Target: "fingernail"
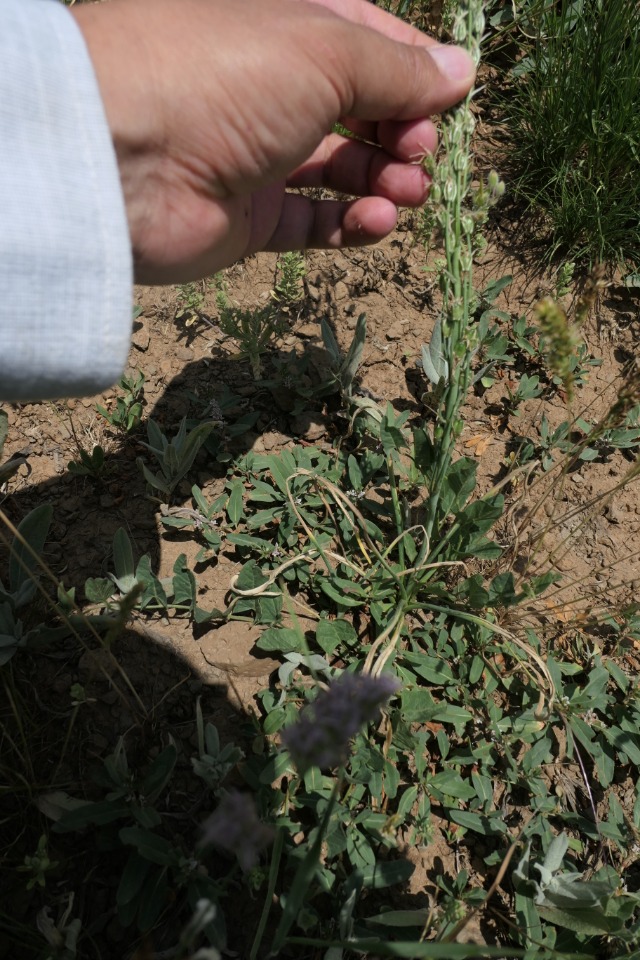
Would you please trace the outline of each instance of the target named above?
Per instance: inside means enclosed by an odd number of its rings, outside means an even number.
[[[461,48],[456,46],[441,45],[428,50],[436,62],[438,68],[448,79],[458,82],[465,80],[471,80],[475,73],[475,66],[472,58],[468,52]]]

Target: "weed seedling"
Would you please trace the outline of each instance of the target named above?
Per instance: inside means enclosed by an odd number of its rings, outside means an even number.
[[[306,267],[303,255],[297,252],[284,253],[278,260],[276,271],[276,279],[272,293],[272,297],[283,306],[290,306],[300,301],[304,295],[303,281],[306,274]]]
[[[138,370],[137,374],[122,377],[118,384],[119,388],[124,391],[124,396],[116,398],[115,407],[108,410],[99,404],[95,405],[98,413],[105,418],[111,426],[126,433],[131,433],[138,427],[141,421],[144,398],[145,374]]]
[[[95,479],[100,479],[103,475],[106,468],[106,462],[104,448],[100,445],[94,445],[90,454],[82,447],[78,447],[79,460],[73,460],[69,462],[68,467],[70,473],[79,476],[89,476]]]

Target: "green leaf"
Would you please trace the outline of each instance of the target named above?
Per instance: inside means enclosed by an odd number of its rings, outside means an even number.
[[[330,355],[333,362],[334,367],[337,368],[341,361],[342,357],[340,349],[332,329],[325,317],[321,316],[320,321],[322,338],[324,343],[325,348]]]
[[[151,865],[149,861],[144,859],[136,852],[132,852],[123,870],[116,894],[116,904],[120,907],[132,902],[136,896],[137,897],[146,881]]]
[[[402,710],[403,716],[407,721],[414,722],[427,722],[431,720],[438,707],[428,691],[428,690],[420,688],[404,689],[401,694]]]
[[[140,457],[136,461],[139,468],[142,472],[145,480],[152,488],[157,489],[167,497],[171,495],[172,489],[171,485],[159,474],[153,473]]]
[[[113,539],[113,553],[115,573],[118,580],[131,584],[123,589],[127,592],[135,583],[135,568],[132,547],[128,536],[124,528],[120,527],[116,532]]]
[[[93,578],[89,577],[85,582],[84,591],[87,598],[91,603],[103,603],[113,595],[115,591],[115,587],[113,581],[107,578]]]
[[[365,923],[391,927],[395,928],[404,927],[418,927],[423,928],[430,918],[432,911],[428,908],[421,908],[413,910],[390,910],[365,919]]]
[[[269,652],[275,651],[284,653],[297,652],[304,652],[304,645],[301,637],[298,631],[290,628],[267,628],[261,635],[256,642],[256,646],[261,650]]]
[[[316,640],[321,649],[328,655],[332,654],[340,644],[351,645],[357,643],[357,635],[351,623],[345,619],[339,618],[335,620],[330,620],[324,619],[319,622],[316,628]]]
[[[451,704],[447,704],[436,712],[432,719],[435,721],[443,723],[451,723],[458,727],[463,727],[473,719],[471,712],[465,708]]]
[[[13,593],[21,592],[21,605],[34,597],[36,588],[34,581],[53,515],[53,507],[49,504],[42,504],[28,513],[17,528],[26,545],[17,538],[12,542],[9,566],[9,574],[10,588]],[[20,589],[26,586],[26,590]]]
[[[482,299],[488,303],[493,304],[502,290],[512,284],[514,276],[506,275],[501,278],[490,281],[484,290],[481,295]]]
[[[516,594],[515,589],[515,583],[513,575],[509,570],[495,576],[490,585],[489,592],[489,603],[493,606],[501,606],[508,607],[518,603],[523,594]]]
[[[168,840],[150,831],[137,826],[121,828],[118,835],[123,844],[133,846],[141,857],[160,866],[178,866],[180,855]]]
[[[139,905],[138,918],[138,928],[141,933],[147,933],[153,928],[165,907],[169,890],[168,889],[167,867],[159,867],[152,875],[144,885]]]
[[[342,386],[345,391],[349,391],[352,385],[361,362],[366,338],[366,313],[360,313],[357,319],[354,334],[346,355],[340,366],[340,379]]]
[[[230,523],[236,527],[243,515],[244,509],[243,497],[244,495],[244,486],[241,480],[234,480],[231,486],[231,491],[227,505],[227,513]]]
[[[259,782],[262,784],[270,784],[281,778],[292,766],[290,757],[286,751],[276,754],[267,761],[259,776]]]
[[[468,800],[476,797],[476,790],[458,774],[450,770],[446,770],[429,778],[426,785],[428,789],[437,791],[439,793],[457,799]]]
[[[93,803],[88,803],[62,816],[53,829],[57,832],[66,832],[82,830],[91,824],[101,826],[115,821],[130,814],[130,805],[124,800],[106,800]]]
[[[501,836],[509,831],[504,821],[496,817],[476,813],[472,811],[449,809],[447,812],[448,817],[454,822],[465,828],[486,836]]]
[[[404,653],[403,658],[407,662],[415,673],[425,679],[430,683],[437,685],[447,685],[454,682],[454,677],[448,664],[445,660],[423,654]]]
[[[404,882],[410,878],[415,868],[413,864],[405,860],[394,860],[392,861],[380,861],[370,866],[365,867],[361,872],[363,886],[370,889],[379,889]]]
[[[141,790],[142,795],[148,800],[155,801],[170,780],[177,761],[177,751],[174,745],[170,744],[154,759],[148,772],[142,783]]]
[[[345,593],[343,589],[339,589],[330,581],[326,580],[322,580],[320,586],[324,593],[340,607],[355,607],[362,606],[366,601],[366,596],[362,595],[362,588],[359,588],[360,596],[356,598]],[[348,582],[350,587],[357,589],[357,585]]]
[[[249,560],[243,567],[236,582],[236,587],[242,591],[251,590],[266,583],[268,578],[262,573],[255,560]]]
[[[469,458],[461,457],[451,465],[443,483],[440,501],[443,514],[458,514],[475,488],[476,484],[477,463]]]
[[[588,936],[595,936],[610,933],[621,926],[616,918],[608,918],[603,914],[592,909],[580,909],[572,910],[556,908],[545,904],[537,906],[537,910],[542,917],[550,922],[566,928],[576,933]]]
[[[172,584],[173,592],[172,605],[177,606],[184,606],[189,607],[192,611],[195,604],[197,593],[197,586],[195,577],[192,571],[187,567],[187,559],[185,554],[180,554],[174,564],[173,571]]]
[[[266,717],[262,725],[264,733],[268,736],[272,735],[280,730],[284,725],[287,719],[287,710],[283,707],[276,707]]]

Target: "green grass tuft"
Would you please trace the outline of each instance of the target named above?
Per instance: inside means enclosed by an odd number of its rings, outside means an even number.
[[[553,233],[547,257],[560,253],[591,264],[601,261],[637,263],[640,249],[640,176],[640,7],[636,0],[564,0],[558,3],[540,5],[535,21],[537,33],[524,57],[516,61],[505,103],[513,159],[516,171],[516,192],[534,207],[545,210]]]

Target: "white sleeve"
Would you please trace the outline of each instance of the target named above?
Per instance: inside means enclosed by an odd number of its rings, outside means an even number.
[[[117,162],[95,75],[81,32],[67,9],[55,0],[0,0],[0,400],[27,400],[96,394],[119,378],[126,362],[131,331],[132,255]]]

